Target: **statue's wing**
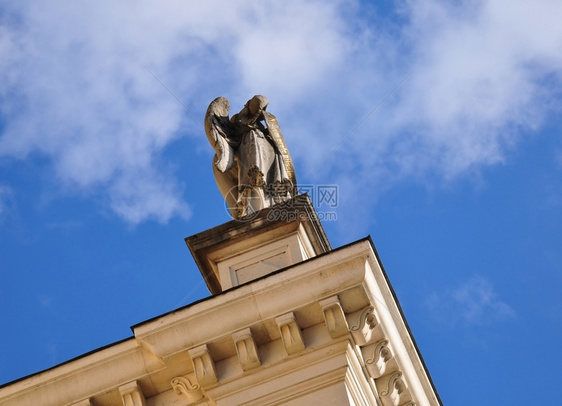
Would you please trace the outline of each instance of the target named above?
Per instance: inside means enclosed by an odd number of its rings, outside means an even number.
[[[205,131],[210,142],[216,153],[216,159],[215,164],[218,170],[224,173],[233,167],[234,160],[234,151],[229,142],[229,138],[232,137],[232,131],[231,124],[229,120],[229,101],[223,97],[219,97],[212,101],[207,110],[205,118]]]
[[[296,191],[297,186],[297,182],[293,162],[290,155],[276,117],[272,114],[264,110],[264,115],[265,121],[267,125],[269,133],[275,143],[277,148],[283,157],[284,162],[286,171],[289,178],[293,185],[293,187]]]

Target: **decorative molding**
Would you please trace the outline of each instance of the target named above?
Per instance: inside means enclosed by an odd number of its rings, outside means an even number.
[[[196,378],[200,386],[204,387],[218,382],[215,364],[205,343],[203,345],[187,350],[192,360],[194,370]]]
[[[380,331],[380,324],[374,312],[374,306],[369,306],[361,312],[354,323],[352,323],[350,330],[357,345],[362,346],[372,342],[376,340],[376,338],[382,338]]]
[[[348,333],[349,330],[345,315],[340,303],[337,295],[324,299],[319,302],[323,312],[326,326],[331,337],[336,338]]]
[[[275,318],[275,320],[278,326],[285,349],[288,355],[295,354],[305,349],[305,346],[301,330],[297,323],[296,319],[293,312],[291,312]]]
[[[365,365],[371,377],[375,379],[380,377],[390,370],[389,365],[393,355],[387,340],[381,340],[376,344],[371,346],[365,347],[361,349],[365,361]]]
[[[391,374],[383,376],[375,381],[377,387],[384,406],[403,406],[416,405],[413,401],[407,385],[402,376],[401,372],[398,371]]]
[[[129,383],[119,387],[119,391],[121,395],[123,403],[123,406],[147,406],[146,400],[137,381],[133,381]]]
[[[203,392],[199,384],[191,382],[188,378],[182,377],[176,377],[171,380],[171,385],[174,390],[178,395],[182,394],[186,396],[190,404],[195,402],[203,398],[204,396]]]
[[[260,366],[261,364],[258,348],[253,338],[250,328],[245,329],[237,332],[232,335],[236,349],[239,361],[244,371],[246,371]]]

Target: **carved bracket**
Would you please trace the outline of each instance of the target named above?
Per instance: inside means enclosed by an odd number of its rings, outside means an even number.
[[[297,323],[296,319],[293,312],[291,312],[275,318],[275,320],[279,328],[281,336],[286,352],[290,355],[300,352],[305,349],[305,346],[301,330]]]
[[[259,355],[258,348],[253,338],[250,328],[248,328],[237,332],[232,335],[236,349],[239,361],[244,371],[245,371],[261,366],[261,361]]]
[[[200,386],[203,387],[216,383],[218,379],[214,362],[209,352],[207,345],[205,344],[198,347],[192,348],[188,352],[192,360],[194,370],[196,378]]]
[[[393,358],[393,354],[387,340],[380,340],[377,344],[368,346],[361,349],[365,361],[365,365],[371,377],[375,379],[380,377],[386,373],[397,369],[396,361]]]
[[[414,405],[412,398],[407,385],[402,376],[402,372],[394,372],[394,373],[387,375],[375,380],[375,382],[384,406],[399,406]]]
[[[349,330],[345,315],[340,303],[337,295],[320,301],[319,303],[323,311],[326,326],[331,337],[336,338],[348,333]]]
[[[182,377],[176,377],[171,380],[172,387],[177,394],[180,395],[182,394],[186,396],[190,404],[195,402],[203,398],[204,396],[203,392],[200,386],[196,383],[192,383],[188,378]]]
[[[119,387],[119,391],[121,395],[123,403],[123,406],[146,406],[146,400],[137,381],[134,381],[127,384],[123,385]]]
[[[351,332],[356,344],[362,346],[374,342],[383,338],[383,336],[379,322],[374,312],[374,306],[369,306],[362,311],[358,316],[356,315],[350,329]]]

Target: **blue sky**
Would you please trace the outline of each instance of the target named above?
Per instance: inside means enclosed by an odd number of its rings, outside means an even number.
[[[334,248],[371,234],[444,404],[541,404],[559,399],[557,386],[544,383],[560,375],[562,325],[562,232],[562,141],[560,137],[562,50],[561,3],[547,1],[403,2],[371,1],[202,2],[172,1],[157,5],[151,2],[0,1],[0,385],[132,335],[129,326],[210,295],[182,239],[229,220],[211,172],[212,151],[201,124],[208,104],[217,96],[227,96],[235,113],[255,94],[266,94],[284,132],[301,185],[337,185],[339,194],[336,220],[323,223]]]

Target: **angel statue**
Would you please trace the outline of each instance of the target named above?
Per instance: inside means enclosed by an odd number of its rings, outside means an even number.
[[[248,101],[242,110],[229,119],[229,101],[223,97],[218,97],[209,105],[205,118],[205,130],[209,140],[216,153],[213,159],[213,170],[216,182],[233,218],[238,219],[255,213],[260,210],[289,199],[295,195],[297,185],[293,164],[278,123],[274,115],[266,111],[269,99],[259,94]]]

